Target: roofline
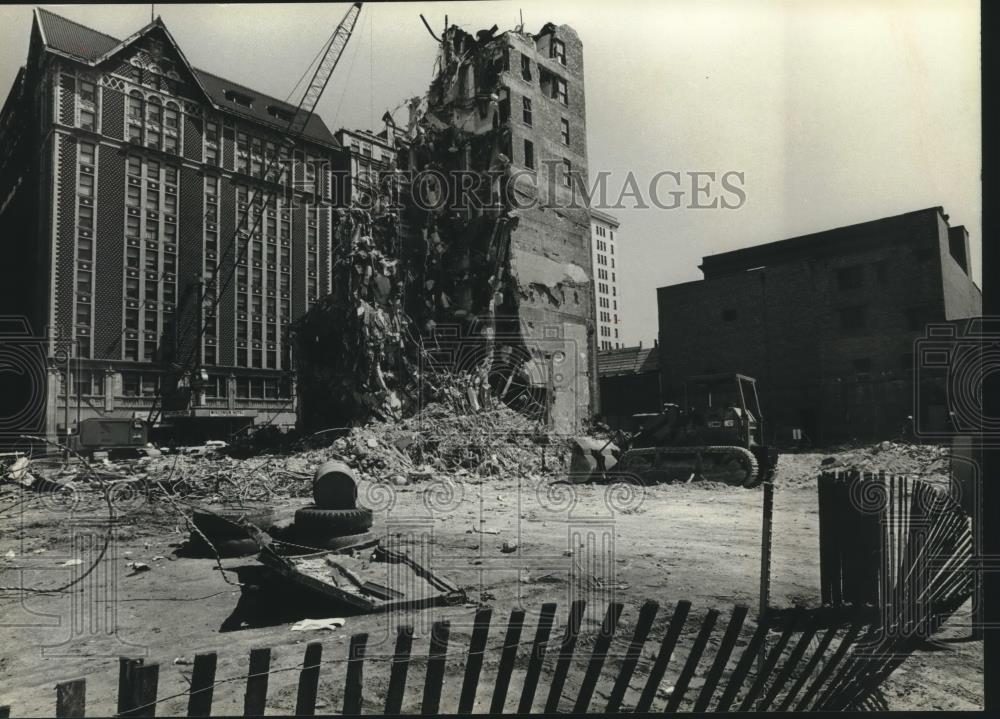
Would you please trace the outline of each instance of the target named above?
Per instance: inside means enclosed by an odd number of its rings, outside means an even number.
[[[236,85],[240,84],[211,72],[193,67],[165,24],[159,16],[123,40],[118,41],[118,45],[92,60],[69,54],[50,45],[45,35],[44,26],[38,15],[40,8],[34,7],[33,16],[39,27],[45,51],[91,67],[95,67],[140,38],[144,34],[157,27],[161,28],[192,76],[196,85],[202,93],[207,103],[217,111],[245,119],[250,122],[282,132],[287,132],[286,128],[217,104],[212,98],[198,77],[198,73],[204,73],[224,82]],[[316,112],[311,112],[310,117],[316,117],[334,140],[333,143],[306,135],[305,128],[308,122],[304,123],[302,132],[294,139],[299,142],[307,142],[334,149],[341,149],[335,137],[321,117]],[[112,36],[47,10],[52,15],[114,40]],[[242,86],[261,96],[292,107],[290,103],[284,102],[253,88]]]
[[[704,256],[699,267],[704,271],[705,265],[721,265],[728,264],[726,260],[738,261],[741,257],[750,258],[772,252],[778,251],[785,246],[793,246],[800,242],[817,241],[821,236],[839,233],[849,233],[864,227],[885,223],[890,223],[905,217],[910,217],[936,211],[943,219],[944,213],[943,206],[938,205],[902,213],[823,230],[773,241]],[[735,271],[743,271],[741,267]]]
[[[616,228],[620,226],[620,222],[616,217],[597,209],[591,209],[590,212],[592,217],[593,217],[616,227]]]

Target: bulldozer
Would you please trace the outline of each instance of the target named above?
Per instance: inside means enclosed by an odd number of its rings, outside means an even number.
[[[640,428],[635,434],[619,436],[619,451],[616,472],[637,475],[644,483],[690,481],[695,478],[752,488],[772,479],[777,463],[777,449],[764,444],[764,425],[755,379],[742,374],[726,373],[690,377],[685,384],[685,405],[665,404],[661,413],[633,416]]]

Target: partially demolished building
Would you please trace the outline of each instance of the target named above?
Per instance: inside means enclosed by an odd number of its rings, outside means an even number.
[[[395,137],[396,157],[366,197],[336,212],[332,294],[320,300],[298,324],[296,348],[300,418],[305,429],[321,429],[365,416],[399,417],[430,399],[445,399],[477,409],[500,401],[536,416],[555,433],[572,433],[590,416],[596,392],[596,344],[590,244],[590,213],[578,189],[587,182],[587,163],[582,46],[573,28],[548,24],[535,36],[519,30],[496,34],[496,27],[471,35],[452,25],[443,34],[434,78],[426,97],[410,100],[407,128],[387,126],[384,138]]]

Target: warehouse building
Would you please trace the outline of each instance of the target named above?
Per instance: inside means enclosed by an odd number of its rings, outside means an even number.
[[[941,206],[705,257],[700,265],[705,279],[658,288],[660,367],[664,401],[680,401],[685,377],[720,372],[738,372],[757,377],[770,435],[779,440],[791,438],[796,428],[814,443],[853,438],[881,439],[897,436],[909,417],[919,415],[929,426],[944,427],[948,420],[946,398],[940,383],[920,383],[926,372],[914,358],[915,345],[931,324],[981,315],[981,291],[972,280],[968,234],[963,226],[952,227]]]

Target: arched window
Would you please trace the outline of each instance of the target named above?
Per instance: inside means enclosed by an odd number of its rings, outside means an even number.
[[[173,102],[168,102],[165,107],[163,119],[164,143],[164,151],[174,154],[177,154],[179,150],[181,133],[180,112],[179,106]]]
[[[141,144],[143,136],[142,130],[142,126],[144,119],[144,102],[142,94],[136,90],[129,93],[128,102],[128,117],[127,128],[129,141]]]
[[[163,108],[161,102],[157,97],[153,96],[148,99],[147,105],[146,128],[146,146],[157,150],[161,149],[162,143]]]

